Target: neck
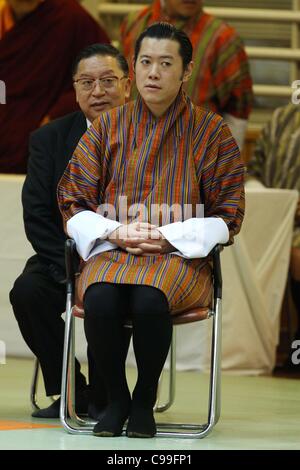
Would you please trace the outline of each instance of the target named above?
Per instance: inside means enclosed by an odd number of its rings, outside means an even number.
[[[163,103],[156,104],[147,102],[144,100],[145,105],[146,105],[149,110],[153,115],[155,118],[159,118],[164,115],[173,104],[178,99],[183,92],[181,87],[176,97],[171,98],[168,102],[166,101]]]
[[[162,107],[163,106],[158,106],[147,103],[146,104],[148,108],[155,118],[159,118],[160,117],[166,112],[170,105]]]
[[[26,0],[22,2],[18,0],[8,0],[8,3],[12,10],[16,21],[20,20],[28,14],[35,10],[38,6],[43,0]]]

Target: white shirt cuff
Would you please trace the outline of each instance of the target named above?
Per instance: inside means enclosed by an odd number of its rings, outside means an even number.
[[[229,231],[225,222],[221,218],[213,217],[207,218],[192,218],[182,222],[178,222],[157,228],[164,236],[178,251],[173,253],[179,256],[190,259],[206,257],[214,247],[215,245],[228,243],[229,237]]]
[[[118,246],[106,240],[106,239],[110,234],[122,224],[118,222],[106,218],[101,215],[91,211],[83,211],[78,213],[67,221],[67,231],[70,237],[75,240],[77,250],[79,254],[85,261],[96,254],[116,248]]]

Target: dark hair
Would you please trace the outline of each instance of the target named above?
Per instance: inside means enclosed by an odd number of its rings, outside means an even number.
[[[129,70],[128,64],[124,56],[114,46],[107,44],[103,44],[97,43],[88,46],[81,50],[75,59],[72,68],[72,77],[74,77],[77,72],[78,66],[81,60],[87,59],[91,57],[99,55],[102,56],[108,56],[115,57],[117,61],[125,76],[128,76]]]
[[[190,40],[185,32],[174,27],[173,25],[166,22],[158,22],[153,24],[141,33],[136,42],[135,46],[134,63],[136,63],[138,55],[140,51],[142,40],[147,37],[158,39],[170,39],[178,42],[180,47],[179,48],[179,53],[181,57],[183,62],[183,66],[184,70],[191,61],[193,52],[193,47]]]

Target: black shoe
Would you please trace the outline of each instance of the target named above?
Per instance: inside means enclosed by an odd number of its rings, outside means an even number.
[[[31,416],[35,418],[54,419],[58,419],[60,416],[60,397],[52,403],[52,404],[45,408],[40,409],[33,412]],[[84,390],[83,392],[78,392],[78,397],[76,394],[76,414],[87,414],[88,410],[88,403],[87,394]]]
[[[45,408],[39,409],[33,412],[31,416],[35,418],[55,419],[59,418],[60,404],[60,398],[56,399],[52,404]]]
[[[123,431],[123,427],[128,417],[130,406],[130,402],[131,401],[127,400],[122,403],[119,402],[111,403],[106,407],[102,414],[101,419],[94,427],[93,434],[98,437],[116,437],[121,435]]]
[[[129,417],[126,432],[127,437],[134,438],[151,438],[155,436],[156,432],[156,424],[154,418],[153,412],[153,408],[146,408],[139,406],[141,405],[132,404],[132,406]]]
[[[92,402],[88,404],[88,416],[92,419],[98,422],[103,418],[105,410],[107,404],[103,404],[102,406],[96,404]]]

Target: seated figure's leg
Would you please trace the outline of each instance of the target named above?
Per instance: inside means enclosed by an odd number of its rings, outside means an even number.
[[[39,360],[44,378],[46,392],[47,396],[56,395],[60,394],[61,390],[62,360],[63,355],[64,333],[64,322],[60,315],[65,311],[66,294],[65,293],[65,286],[55,282],[51,277],[40,271],[32,271],[26,272],[26,269],[16,280],[10,294],[10,301],[22,335],[26,343]],[[86,386],[86,381],[84,376],[80,372],[80,364],[76,360],[76,390],[83,390]]]
[[[87,348],[88,364],[89,388],[89,400],[88,413],[90,417],[98,421],[102,418],[103,414],[103,410],[107,404],[107,396],[106,389],[102,375],[98,372],[95,365],[95,361],[92,355],[89,347]],[[123,344],[124,348],[123,352],[124,356],[124,363],[126,360],[127,356],[131,338],[132,334],[132,329],[127,327],[123,329],[124,340]]]
[[[132,404],[127,429],[127,435],[130,437],[153,437],[156,432],[156,428],[153,413],[153,408],[156,400],[158,381],[168,353],[172,336],[172,322],[167,300],[164,294],[156,288],[145,286],[134,286],[131,291],[130,300],[130,311],[132,312],[133,330],[133,344],[138,371],[138,379],[132,395]]]
[[[84,326],[89,348],[95,363],[98,375],[102,376],[107,391],[108,405],[99,421],[94,429],[94,434],[98,436],[117,436],[121,434],[124,423],[128,417],[130,405],[130,394],[127,383],[125,371],[125,356],[124,352],[125,348],[124,324],[126,313],[126,307],[125,298],[127,297],[122,295],[122,290],[124,286],[106,283],[97,283],[90,286],[87,290],[84,297],[84,307],[85,313]]]

